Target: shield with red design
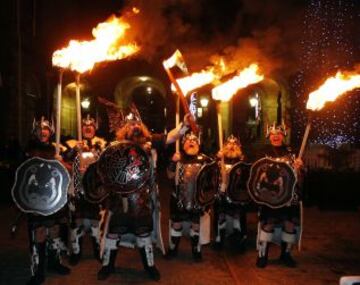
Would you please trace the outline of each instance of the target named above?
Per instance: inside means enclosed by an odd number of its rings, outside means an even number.
[[[145,150],[138,144],[128,141],[122,141],[109,145],[101,155],[97,163],[97,172],[101,181],[104,186],[112,191],[123,193],[131,193],[139,189],[147,183],[148,183],[151,175],[151,168],[149,158]]]

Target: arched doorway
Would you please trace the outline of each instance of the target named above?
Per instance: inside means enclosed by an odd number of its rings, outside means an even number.
[[[240,137],[244,144],[261,144],[265,143],[265,129],[267,125],[282,119],[289,124],[290,118],[289,112],[290,106],[290,97],[286,87],[280,80],[271,79],[267,78],[258,84],[249,87],[238,92],[236,96],[234,96],[231,102],[232,108],[232,132],[236,135]]]
[[[77,131],[77,125],[76,102],[76,82],[71,82],[64,87],[62,91],[62,95],[61,118],[61,135],[76,137]],[[80,92],[81,100],[86,98],[88,99],[92,96],[90,96],[91,89],[89,85],[86,81],[80,82]],[[56,110],[57,106],[56,107],[57,97],[57,91],[55,88],[53,99],[54,97],[54,114],[56,114]],[[84,109],[82,106],[82,115],[90,111],[88,108]]]
[[[116,86],[114,94],[115,100],[118,105],[125,108],[129,106],[130,103],[134,103],[138,109],[144,122],[152,132],[163,132],[166,124],[166,90],[162,82],[155,78],[147,76],[134,76],[121,80]]]

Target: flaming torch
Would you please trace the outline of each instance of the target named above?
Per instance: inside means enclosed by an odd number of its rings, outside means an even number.
[[[237,92],[239,90],[248,86],[249,85],[257,83],[263,80],[264,76],[257,73],[258,69],[258,64],[252,64],[246,68],[239,72],[240,73],[229,80],[217,86],[212,89],[212,98],[218,102],[217,107],[218,133],[219,145],[219,149],[222,150],[223,146],[223,134],[222,119],[220,107],[220,102],[228,102]],[[224,171],[224,156],[222,156],[221,161],[221,174],[224,182],[225,169]]]
[[[332,102],[336,100],[339,96],[347,92],[360,87],[360,75],[354,72],[350,73],[337,72],[335,76],[329,78],[316,90],[310,93],[307,103],[306,108],[313,111],[319,111],[324,107],[326,102]],[[301,146],[298,157],[301,158],[303,156],[308,138],[311,127],[311,117],[309,116],[307,125],[305,131]]]
[[[229,80],[217,86],[212,89],[212,99],[222,102],[228,102],[237,92],[239,90],[248,86],[249,85],[257,83],[264,79],[263,75],[258,74],[258,64],[252,64],[246,68],[239,72],[240,73]],[[223,145],[223,140],[222,119],[220,109],[220,104],[217,104],[218,129],[219,135],[219,148],[222,149]]]
[[[179,86],[182,91],[186,96],[192,91],[196,89],[206,85],[214,81],[216,77],[215,76],[214,72],[211,70],[203,70],[203,71],[195,73],[193,73],[189,76],[177,79],[176,80]],[[172,89],[174,90],[176,86],[172,85]]]
[[[83,41],[71,40],[66,48],[55,51],[53,54],[52,61],[53,65],[65,69],[69,69],[76,72],[76,99],[77,121],[77,129],[78,141],[82,140],[81,128],[80,83],[80,74],[87,72],[92,70],[96,63],[107,61],[119,60],[127,57],[139,51],[139,49],[135,43],[127,43],[125,37],[125,33],[131,26],[120,17],[111,16],[108,20],[99,24],[92,30],[93,40],[87,41]],[[59,105],[57,109],[61,109]]]
[[[188,104],[185,97],[184,93],[180,86],[178,82],[175,78],[173,74],[170,69],[175,66],[178,66],[183,72],[188,73],[188,71],[185,62],[181,53],[179,50],[176,50],[173,55],[169,58],[163,61],[163,66],[179,97],[178,97],[182,104],[185,113],[190,113]],[[198,133],[198,129],[197,125],[196,125],[193,117],[191,115],[190,124],[191,128],[193,132]],[[177,109],[177,113],[179,114],[179,112]]]

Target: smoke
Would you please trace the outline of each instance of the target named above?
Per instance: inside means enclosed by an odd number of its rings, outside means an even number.
[[[176,49],[180,49],[189,65],[191,71],[198,71],[210,65],[217,65],[221,57],[230,73],[243,68],[254,62],[258,62],[264,74],[280,71],[291,72],[295,67],[300,49],[301,25],[302,1],[296,0],[285,1],[275,0],[258,1],[246,0],[241,1],[237,0],[220,1],[212,0],[155,0],[149,1],[141,0],[129,1],[122,13],[126,15],[131,25],[131,32],[134,36],[134,40],[140,45],[141,49],[139,56],[149,61],[159,60],[167,57]],[[133,7],[137,7],[140,11],[137,15],[131,14]]]

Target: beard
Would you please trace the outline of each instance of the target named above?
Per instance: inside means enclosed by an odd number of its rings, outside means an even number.
[[[131,141],[137,143],[142,144],[146,142],[146,138],[141,128],[135,128],[133,129],[128,131],[126,138]]]
[[[225,158],[232,159],[241,157],[242,153],[240,149],[236,148],[227,148],[225,147],[223,151],[223,154]]]

